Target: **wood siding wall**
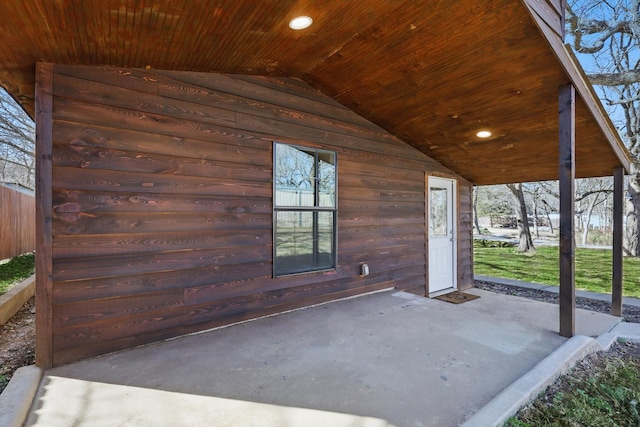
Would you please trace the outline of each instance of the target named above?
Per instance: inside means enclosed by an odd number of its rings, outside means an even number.
[[[457,251],[458,273],[458,288],[463,290],[472,287],[474,283],[473,256],[473,186],[465,181],[460,181],[458,188],[458,234]]]
[[[293,79],[125,69],[53,66],[52,153],[52,284],[40,277],[39,288],[52,287],[52,317],[37,326],[51,330],[51,354],[39,355],[40,365],[55,365],[148,342],[325,301],[391,287],[424,294],[426,281],[424,172],[456,177],[441,165],[302,82]],[[272,142],[276,140],[337,151],[339,161],[338,270],[272,279]],[[460,180],[460,236],[471,230],[470,184]],[[471,283],[471,242],[459,242],[460,284]],[[359,276],[360,264],[367,262],[372,273],[366,277]]]
[[[0,186],[0,260],[9,258],[35,250],[35,200],[34,196],[26,194],[20,192],[4,186]]]

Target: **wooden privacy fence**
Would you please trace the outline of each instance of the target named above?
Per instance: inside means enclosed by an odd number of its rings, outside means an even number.
[[[35,198],[33,196],[19,192],[7,187],[0,185],[0,260],[13,257],[28,252],[35,250]]]

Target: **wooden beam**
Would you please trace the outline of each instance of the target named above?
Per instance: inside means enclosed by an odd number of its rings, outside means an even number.
[[[612,315],[622,317],[622,301],[623,279],[623,193],[624,171],[621,166],[614,171],[614,189],[613,212],[613,239],[612,272]]]
[[[562,33],[561,34],[562,39],[564,42],[566,35],[566,18],[567,0],[561,0],[560,3],[561,10],[558,12],[560,12],[561,22],[560,24]]]
[[[563,25],[562,13],[557,9],[561,8],[558,4],[556,9],[553,1],[550,2],[546,0],[525,0],[524,2],[530,9],[534,11],[541,20],[558,35],[556,36],[562,38],[564,37],[562,23]],[[561,0],[558,3],[561,3]]]
[[[560,311],[560,318],[559,332],[561,336],[570,337],[575,334],[575,251],[574,236],[575,168],[575,105],[576,99],[575,88],[571,83],[560,87],[559,102],[559,188],[560,192],[559,257],[560,285],[559,295]]]
[[[52,98],[53,64],[39,62],[36,66],[36,97],[35,101],[36,121],[36,287],[36,366],[43,368],[51,368],[53,363],[52,342],[52,234],[51,230],[52,220],[52,111],[53,107]]]

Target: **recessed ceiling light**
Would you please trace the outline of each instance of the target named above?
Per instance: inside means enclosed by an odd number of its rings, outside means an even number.
[[[492,136],[492,134],[490,131],[486,130],[483,130],[476,133],[476,136],[480,138],[488,138]]]
[[[312,18],[308,16],[300,16],[293,19],[289,22],[289,27],[294,30],[300,30],[308,28],[313,22]]]

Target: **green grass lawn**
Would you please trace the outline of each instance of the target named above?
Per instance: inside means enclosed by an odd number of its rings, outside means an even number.
[[[8,291],[13,285],[30,276],[35,272],[35,254],[24,254],[13,258],[10,261],[0,265],[0,295]]]
[[[538,247],[536,253],[532,255],[517,253],[515,247],[490,247],[500,245],[490,244],[483,245],[478,241],[474,241],[474,268],[476,274],[497,277],[514,279],[529,282],[554,285],[559,285],[558,258],[558,247],[544,246]],[[611,293],[612,257],[612,250],[578,248],[576,252],[576,289],[604,293]],[[640,297],[640,258],[629,258],[625,257],[623,263],[623,295],[631,297]]]

